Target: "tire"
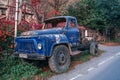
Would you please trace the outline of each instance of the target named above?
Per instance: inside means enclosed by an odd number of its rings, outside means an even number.
[[[94,56],[97,56],[98,54],[98,43],[96,42],[91,42],[90,47],[90,54]]]
[[[63,45],[59,45],[61,46],[56,46],[53,51],[52,55],[49,59],[49,66],[52,71],[56,73],[61,73],[66,72],[69,68],[71,60],[70,57],[69,51],[67,47]]]

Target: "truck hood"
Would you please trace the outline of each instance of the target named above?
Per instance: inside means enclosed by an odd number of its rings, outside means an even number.
[[[38,35],[51,34],[60,34],[64,31],[63,30],[62,28],[52,28],[54,29],[50,29],[38,30],[34,32],[38,33]]]
[[[37,30],[24,32],[20,35],[23,36],[31,36],[34,35],[32,36],[36,35],[40,35],[53,34],[62,34],[64,30],[63,28],[54,28],[52,29]]]

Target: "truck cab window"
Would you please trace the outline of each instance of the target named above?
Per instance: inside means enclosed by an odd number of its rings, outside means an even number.
[[[74,19],[71,19],[69,23],[69,27],[72,28],[76,28],[76,23]]]

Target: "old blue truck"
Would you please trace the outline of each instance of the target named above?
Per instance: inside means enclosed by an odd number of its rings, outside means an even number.
[[[44,21],[44,25],[42,30],[36,30],[24,32],[18,37],[15,40],[16,44],[15,48],[15,52],[14,52],[13,56],[18,58],[36,60],[41,60],[48,59],[49,66],[51,70],[57,73],[61,73],[67,71],[69,68],[71,60],[71,56],[78,54],[83,50],[88,49],[90,49],[90,52],[93,54],[97,54],[98,48],[96,41],[94,40],[91,42],[89,47],[87,49],[85,44],[84,46],[82,43],[82,41],[81,34],[79,29],[78,28],[78,24],[76,18],[71,16],[57,16],[59,17],[54,17],[46,20]]]

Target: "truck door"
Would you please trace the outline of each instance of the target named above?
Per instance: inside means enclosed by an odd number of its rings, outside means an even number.
[[[77,46],[79,44],[80,40],[80,34],[77,23],[76,19],[69,19],[68,22],[68,29],[67,27],[68,30],[66,35],[71,46],[72,47]]]

